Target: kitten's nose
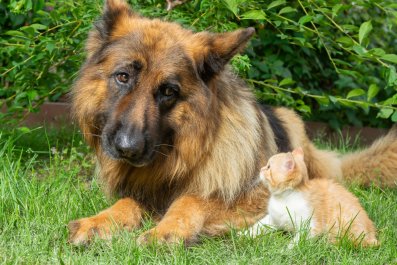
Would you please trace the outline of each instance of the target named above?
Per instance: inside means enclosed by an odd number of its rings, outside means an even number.
[[[260,176],[260,178],[263,182],[265,179],[265,167],[261,168],[259,178]]]

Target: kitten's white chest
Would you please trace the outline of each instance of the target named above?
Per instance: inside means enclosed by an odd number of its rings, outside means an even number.
[[[297,191],[289,191],[282,194],[272,195],[269,201],[268,210],[271,220],[276,226],[285,230],[294,231],[292,230],[298,229],[303,225],[307,224],[308,220],[312,217],[313,210],[308,203],[301,192]],[[308,225],[311,226],[310,222]]]

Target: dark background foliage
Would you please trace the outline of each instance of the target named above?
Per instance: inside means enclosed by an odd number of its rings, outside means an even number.
[[[334,129],[346,124],[386,127],[397,121],[397,76],[395,67],[397,63],[397,4],[394,0],[340,1],[300,0],[296,1],[200,0],[189,1],[169,12],[165,10],[165,1],[155,1],[131,0],[134,9],[149,17],[160,17],[166,20],[178,22],[195,31],[206,30],[217,32],[229,31],[240,27],[255,26],[257,33],[244,54],[233,58],[232,65],[254,90],[259,100],[274,105],[284,105],[295,109],[307,119],[328,122]],[[24,110],[33,111],[45,100],[55,101],[60,99],[69,89],[84,58],[84,41],[93,22],[100,14],[102,3],[98,1],[81,0],[77,1],[35,0],[9,0],[0,2],[0,99],[3,105],[7,105],[9,111],[0,115],[8,119]]]

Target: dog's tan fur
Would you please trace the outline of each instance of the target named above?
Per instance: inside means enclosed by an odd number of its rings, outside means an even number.
[[[102,238],[109,238],[112,234],[111,225],[131,228],[138,227],[144,209],[163,217],[156,227],[141,236],[139,242],[146,242],[155,239],[163,242],[188,241],[193,240],[200,234],[218,235],[229,230],[231,226],[240,227],[253,223],[265,214],[268,195],[267,190],[256,182],[260,167],[264,165],[269,157],[278,152],[277,137],[266,114],[261,111],[252,93],[240,79],[234,75],[226,64],[237,53],[242,50],[253,33],[253,29],[239,30],[230,33],[214,34],[206,32],[194,33],[174,23],[140,17],[122,0],[107,0],[102,24],[109,25],[105,30],[96,27],[91,31],[87,43],[87,60],[73,89],[73,108],[75,116],[88,143],[95,149],[99,164],[101,177],[108,192],[129,199],[113,206],[96,216],[75,221],[70,224],[70,241],[77,244],[88,242],[96,234]],[[129,123],[142,128],[145,114],[149,121],[159,117],[159,113],[151,102],[153,90],[168,76],[176,73],[181,76],[181,94],[188,100],[178,102],[165,118],[175,131],[172,147],[162,146],[159,153],[151,163],[142,167],[135,167],[121,160],[112,159],[104,150],[101,135],[104,124],[110,120],[116,120],[125,112]],[[323,176],[340,179],[363,180],[366,185],[373,179],[379,177],[388,185],[394,185],[397,174],[396,157],[397,138],[394,134],[382,139],[371,151],[360,155],[365,157],[376,153],[378,159],[368,167],[364,168],[354,154],[346,160],[340,160],[335,153],[317,150],[307,137],[302,120],[292,111],[284,108],[277,108],[272,111],[284,128],[290,147],[303,146],[310,176],[316,177]],[[109,77],[117,66],[125,61],[135,59],[142,61],[142,74],[133,93],[125,96],[116,103],[111,104],[109,100],[113,95],[109,87]],[[365,178],[359,178],[362,167],[367,170]],[[134,109],[132,114],[127,113],[132,104]],[[108,113],[105,120],[100,113]],[[373,175],[375,167],[381,170]]]

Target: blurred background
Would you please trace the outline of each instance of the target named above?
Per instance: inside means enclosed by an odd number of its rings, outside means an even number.
[[[309,0],[287,1],[210,0],[176,1],[134,1],[129,1],[134,10],[146,16],[177,22],[195,31],[207,30],[215,32],[229,31],[241,27],[254,26],[256,34],[244,54],[235,57],[232,62],[234,69],[254,90],[259,100],[268,104],[292,107],[307,120],[327,122],[334,130],[346,125],[380,127],[389,127],[397,121],[397,76],[396,72],[397,56],[397,4],[394,0],[384,1],[329,1]],[[1,108],[0,117],[5,123],[18,121],[30,112],[37,112],[43,102],[68,102],[67,94],[84,59],[84,42],[93,22],[99,18],[103,2],[89,0],[67,1],[45,0],[2,0],[0,4],[0,99]]]

